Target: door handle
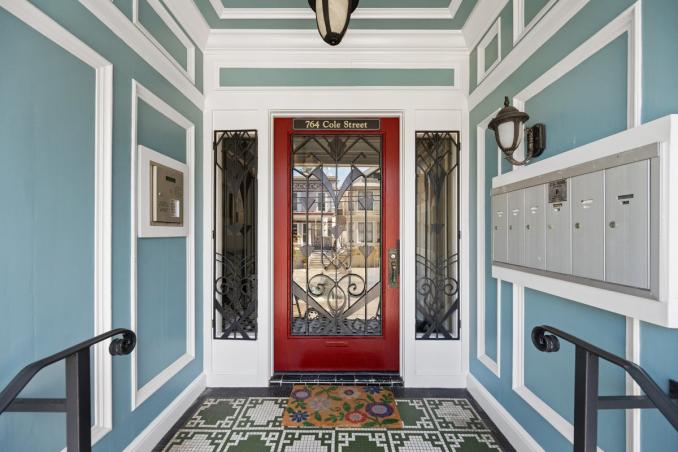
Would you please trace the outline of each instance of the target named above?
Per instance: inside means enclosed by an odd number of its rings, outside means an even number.
[[[398,280],[399,276],[400,261],[399,240],[397,246],[388,250],[388,257],[389,273],[388,284],[389,288],[399,288]]]

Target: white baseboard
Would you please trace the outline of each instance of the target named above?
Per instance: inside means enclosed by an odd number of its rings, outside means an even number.
[[[269,378],[254,374],[244,374],[240,375],[236,374],[208,373],[207,376],[207,387],[212,388],[264,388],[269,386]]]
[[[202,373],[182,391],[182,393],[173,401],[141,432],[124,450],[124,452],[146,452],[152,450],[179,419],[191,406],[204,390],[206,387],[206,375]]]
[[[467,381],[466,375],[415,375],[404,375],[404,384],[406,388],[434,388],[457,389],[466,389]]]
[[[483,385],[470,374],[468,376],[468,390],[473,397],[511,444],[517,451],[534,452],[544,452],[544,450],[514,418],[510,414],[490,393]]]

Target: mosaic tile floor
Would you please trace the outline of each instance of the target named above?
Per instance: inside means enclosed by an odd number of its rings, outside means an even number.
[[[397,403],[404,422],[404,429],[294,428],[282,428],[281,421],[288,397],[273,396],[269,397],[247,396],[211,397],[207,394],[189,413],[187,417],[174,433],[164,439],[156,450],[188,452],[219,451],[256,452],[413,452],[443,451],[448,452],[505,451],[512,449],[501,446],[506,442],[498,439],[470,401],[465,398],[398,398]]]

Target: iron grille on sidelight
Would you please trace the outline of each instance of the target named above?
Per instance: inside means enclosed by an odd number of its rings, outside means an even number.
[[[257,297],[256,260],[257,159],[257,131],[216,131],[214,138],[215,163],[214,172],[214,299],[213,332],[215,339],[255,340],[257,336]]]
[[[423,340],[456,340],[460,338],[459,329],[460,320],[459,309],[459,145],[459,132],[418,132],[416,136],[416,338]]]
[[[291,191],[292,200],[291,281],[290,307],[291,311],[291,333],[296,336],[379,336],[382,330],[381,301],[381,136],[355,135],[295,135],[293,139]]]

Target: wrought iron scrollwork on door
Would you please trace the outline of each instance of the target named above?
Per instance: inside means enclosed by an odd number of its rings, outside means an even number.
[[[423,340],[455,340],[460,338],[459,329],[460,320],[459,297],[459,138],[459,132],[418,132],[416,136],[416,338]]]
[[[214,173],[214,298],[213,331],[215,339],[255,340],[257,336],[257,270],[256,261],[257,247],[256,241],[257,229],[256,225],[257,195],[257,132],[252,130],[245,131],[216,131],[214,139],[215,162]]]
[[[291,281],[290,307],[291,311],[291,334],[297,336],[369,336],[382,335],[381,305],[381,137],[362,135],[295,135],[293,139],[291,191],[292,200]]]

